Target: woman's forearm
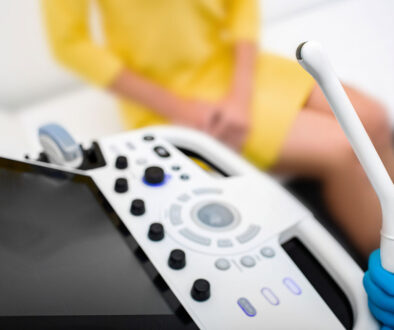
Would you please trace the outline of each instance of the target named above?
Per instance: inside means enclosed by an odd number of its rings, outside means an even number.
[[[125,68],[116,78],[108,89],[113,92],[122,97],[134,101],[154,110],[159,114],[173,121],[175,121],[182,115],[186,102],[169,91],[146,78],[140,76]],[[257,47],[254,42],[244,41],[240,41],[235,46],[235,63],[232,80],[230,86],[228,98],[243,108],[248,108],[252,93],[254,77],[255,65],[257,54]]]
[[[162,87],[126,69],[124,69],[109,87],[109,90],[124,98],[134,101],[154,110],[161,115],[172,120],[178,116],[180,111],[182,111],[182,103],[181,99]]]
[[[246,41],[241,41],[235,44],[235,65],[234,69],[232,82],[230,86],[229,97],[242,104],[247,105],[250,101],[251,96],[253,91],[253,86],[257,55],[258,51],[257,46],[254,42]]]
[[[109,89],[113,92],[122,97],[129,99],[153,109],[159,114],[171,119],[176,118],[183,107],[181,99],[164,88],[154,83],[147,79],[136,74],[131,71],[124,69],[116,78],[110,86]],[[236,101],[246,105],[249,101],[252,93],[255,65],[257,54],[257,47],[254,42],[244,41],[240,41],[235,46],[235,65],[233,74],[233,78],[230,85],[229,97]]]

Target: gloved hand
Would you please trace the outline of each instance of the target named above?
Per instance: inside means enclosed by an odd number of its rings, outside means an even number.
[[[369,308],[374,317],[382,323],[382,329],[386,330],[390,329],[394,329],[394,274],[391,273],[382,268],[380,256],[380,249],[373,252],[370,256],[368,266],[368,271],[365,273],[363,281],[364,287],[368,295],[368,302]]]

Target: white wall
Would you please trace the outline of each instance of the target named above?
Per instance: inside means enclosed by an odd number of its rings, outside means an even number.
[[[53,60],[48,49],[42,25],[39,0],[0,0],[0,105],[10,108],[18,107],[29,103],[36,102],[50,95],[77,85],[77,79],[58,66]]]
[[[373,1],[369,0],[261,0],[263,13],[262,40],[264,49],[294,57],[294,51],[299,42],[309,39],[319,40],[324,44],[340,76],[345,80],[371,93],[383,101],[391,109],[394,123],[394,97],[392,90],[394,83],[394,45],[392,33],[394,29],[394,0]],[[48,49],[41,17],[40,0],[0,0],[0,95],[0,105],[9,109],[23,108],[50,98],[81,85],[78,79],[61,68],[55,63]]]
[[[40,9],[40,0],[0,0],[0,93],[0,154],[12,155],[20,151],[34,151],[38,148],[36,136],[37,127],[50,121],[56,121],[64,125],[81,141],[104,135],[113,134],[123,129],[114,100],[103,92],[89,88],[81,88],[82,83],[55,63],[48,49],[42,24]],[[294,51],[301,41],[312,39],[322,41],[340,77],[374,95],[384,102],[391,110],[394,125],[394,45],[392,33],[394,26],[392,15],[394,11],[394,0],[262,0],[263,21],[261,42],[264,50],[268,50],[294,58]],[[96,18],[92,17],[91,25],[96,37],[100,36]]]
[[[0,108],[0,156],[5,155],[9,157],[14,157],[18,158],[26,152],[26,148],[27,144],[25,139],[25,135],[22,133],[20,124],[17,117],[10,113]]]
[[[295,15],[271,24],[265,30],[263,41],[264,49],[287,56],[294,57],[295,49],[300,42],[307,40],[317,40],[322,43],[333,64],[336,71],[342,80],[365,91],[382,101],[390,112],[393,126],[394,126],[394,41],[393,35],[394,27],[394,0],[373,1],[369,0],[349,0],[347,1],[334,1],[299,12]]]
[[[79,85],[79,80],[55,63],[48,48],[41,16],[40,0],[0,0],[0,104],[9,108],[17,108],[38,102],[50,96]],[[284,19],[304,10],[332,0],[264,0],[262,5],[264,16],[264,22],[267,24]],[[91,24],[97,27],[97,20],[93,19]],[[99,34],[98,29],[93,27],[95,34]]]
[[[347,1],[345,0],[261,0],[261,7],[263,11],[264,23],[266,24],[277,23],[281,21],[285,20],[299,14],[299,13],[306,12],[312,9],[328,3],[331,3],[339,1]]]

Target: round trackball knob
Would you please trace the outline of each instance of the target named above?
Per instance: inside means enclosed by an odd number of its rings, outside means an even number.
[[[207,280],[203,279],[197,279],[193,284],[191,291],[191,295],[194,300],[202,302],[208,300],[210,297],[210,284]]]
[[[160,167],[156,166],[152,166],[145,169],[144,177],[144,181],[149,184],[159,184],[163,182],[165,177],[165,175],[164,170]]]
[[[168,264],[170,268],[177,270],[184,268],[186,264],[186,258],[185,253],[183,250],[177,249],[175,249],[171,251],[168,261]]]

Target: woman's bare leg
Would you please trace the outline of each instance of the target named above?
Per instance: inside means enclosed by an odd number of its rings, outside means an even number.
[[[354,88],[344,85],[345,90],[351,101],[366,130],[379,153],[390,175],[394,180],[394,158],[392,134],[387,113],[382,105],[372,98]],[[320,88],[317,85],[312,92],[306,106],[308,108],[328,115],[334,117],[334,115]]]
[[[316,94],[312,93],[311,99],[304,110],[300,112],[282,148],[278,162],[274,168],[274,172],[286,173],[319,179],[323,184],[323,192],[327,204],[340,225],[361,253],[367,255],[378,246],[381,221],[381,212],[377,197],[342,130],[323,99],[315,98]],[[362,103],[366,108],[362,107],[363,114],[359,113],[372,139],[386,166],[393,168],[393,155],[390,134],[390,129],[385,119],[384,112],[372,100],[367,99],[370,104],[366,103],[365,97],[360,98],[351,94],[352,101],[356,108],[358,103]],[[368,118],[369,112],[374,112],[375,116]]]

